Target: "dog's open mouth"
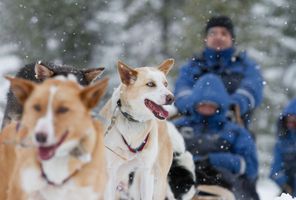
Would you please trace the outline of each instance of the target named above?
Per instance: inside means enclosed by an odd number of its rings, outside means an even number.
[[[55,154],[57,148],[63,143],[66,138],[68,134],[68,131],[66,131],[62,136],[58,143],[55,144],[50,146],[40,146],[38,149],[38,154],[40,159],[43,160],[48,160],[52,158]]]
[[[155,117],[157,117],[157,118],[162,120],[167,118],[169,114],[168,111],[167,111],[161,106],[150,100],[146,99],[145,98],[144,102],[147,108],[151,110]]]

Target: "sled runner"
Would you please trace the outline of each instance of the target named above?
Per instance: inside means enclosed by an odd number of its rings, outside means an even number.
[[[193,200],[235,200],[234,194],[230,191],[227,189],[220,186],[210,185],[199,185],[197,188],[198,193],[194,196]]]

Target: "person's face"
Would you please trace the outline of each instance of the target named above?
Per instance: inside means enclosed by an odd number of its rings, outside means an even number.
[[[296,115],[291,115],[287,117],[286,120],[286,126],[289,130],[290,129],[296,130]]]
[[[207,35],[205,39],[206,46],[210,48],[214,49],[218,51],[223,50],[229,48],[233,45],[233,39],[229,31],[224,27],[213,27],[209,29]]]
[[[215,114],[218,108],[218,106],[214,103],[209,102],[205,102],[203,103],[199,103],[196,107],[196,111],[200,114],[206,116],[211,116]]]

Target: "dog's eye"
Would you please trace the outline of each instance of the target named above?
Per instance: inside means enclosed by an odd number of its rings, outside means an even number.
[[[153,82],[148,82],[146,85],[146,86],[151,87],[156,87],[156,84]]]
[[[168,87],[168,83],[166,81],[164,84],[165,87]]]
[[[33,104],[33,109],[38,112],[42,111],[41,110],[41,106],[39,104],[35,104],[34,106]]]
[[[69,111],[69,108],[62,106],[60,107],[56,110],[57,115],[58,114],[61,114],[65,113]]]

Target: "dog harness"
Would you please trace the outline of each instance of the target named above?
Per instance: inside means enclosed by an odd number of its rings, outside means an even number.
[[[61,184],[57,184],[49,180],[46,175],[40,163],[41,170],[41,174],[42,178],[44,178],[49,185],[56,186],[60,186],[64,184],[69,180],[75,175],[79,172],[79,169],[77,169],[65,179],[63,181]]]
[[[121,110],[122,104],[121,105],[121,101],[120,98],[117,102],[117,105],[114,110],[111,118],[111,122],[106,131],[104,135],[105,136],[107,135],[114,125],[116,120],[115,112],[116,112],[117,107],[118,107],[120,111],[123,115],[126,118],[130,121],[135,122],[140,122],[136,120],[131,116],[131,115],[126,112],[124,112]]]
[[[149,132],[146,137],[144,141],[136,148],[132,148],[127,142],[123,135],[121,135],[122,138],[124,142],[128,148],[130,152],[135,153],[141,152],[144,148],[149,138],[150,132]]]
[[[121,108],[122,106],[120,98],[117,102],[117,104],[121,113],[122,113],[124,117],[128,119],[129,121],[136,122],[140,122],[138,120],[134,119],[131,115],[126,112],[123,112]]]
[[[126,118],[130,121],[135,122],[139,122],[139,121],[134,119],[131,115],[126,112],[124,112],[121,110],[122,104],[120,98],[117,102],[117,105],[114,110],[113,113],[111,120],[111,122],[107,129],[107,130],[104,135],[106,136],[110,130],[111,130],[115,123],[116,119],[115,112],[117,107],[118,107],[120,111],[123,115]],[[127,146],[130,152],[134,153],[141,152],[144,148],[149,138],[150,132],[149,132],[144,140],[141,144],[141,145],[136,148],[132,148],[127,142],[125,138],[124,138],[122,134],[121,135],[122,138],[124,142]],[[105,144],[105,147],[116,155],[120,157],[120,158],[124,160],[128,160],[128,159],[124,157],[117,153],[113,150],[107,146]]]

